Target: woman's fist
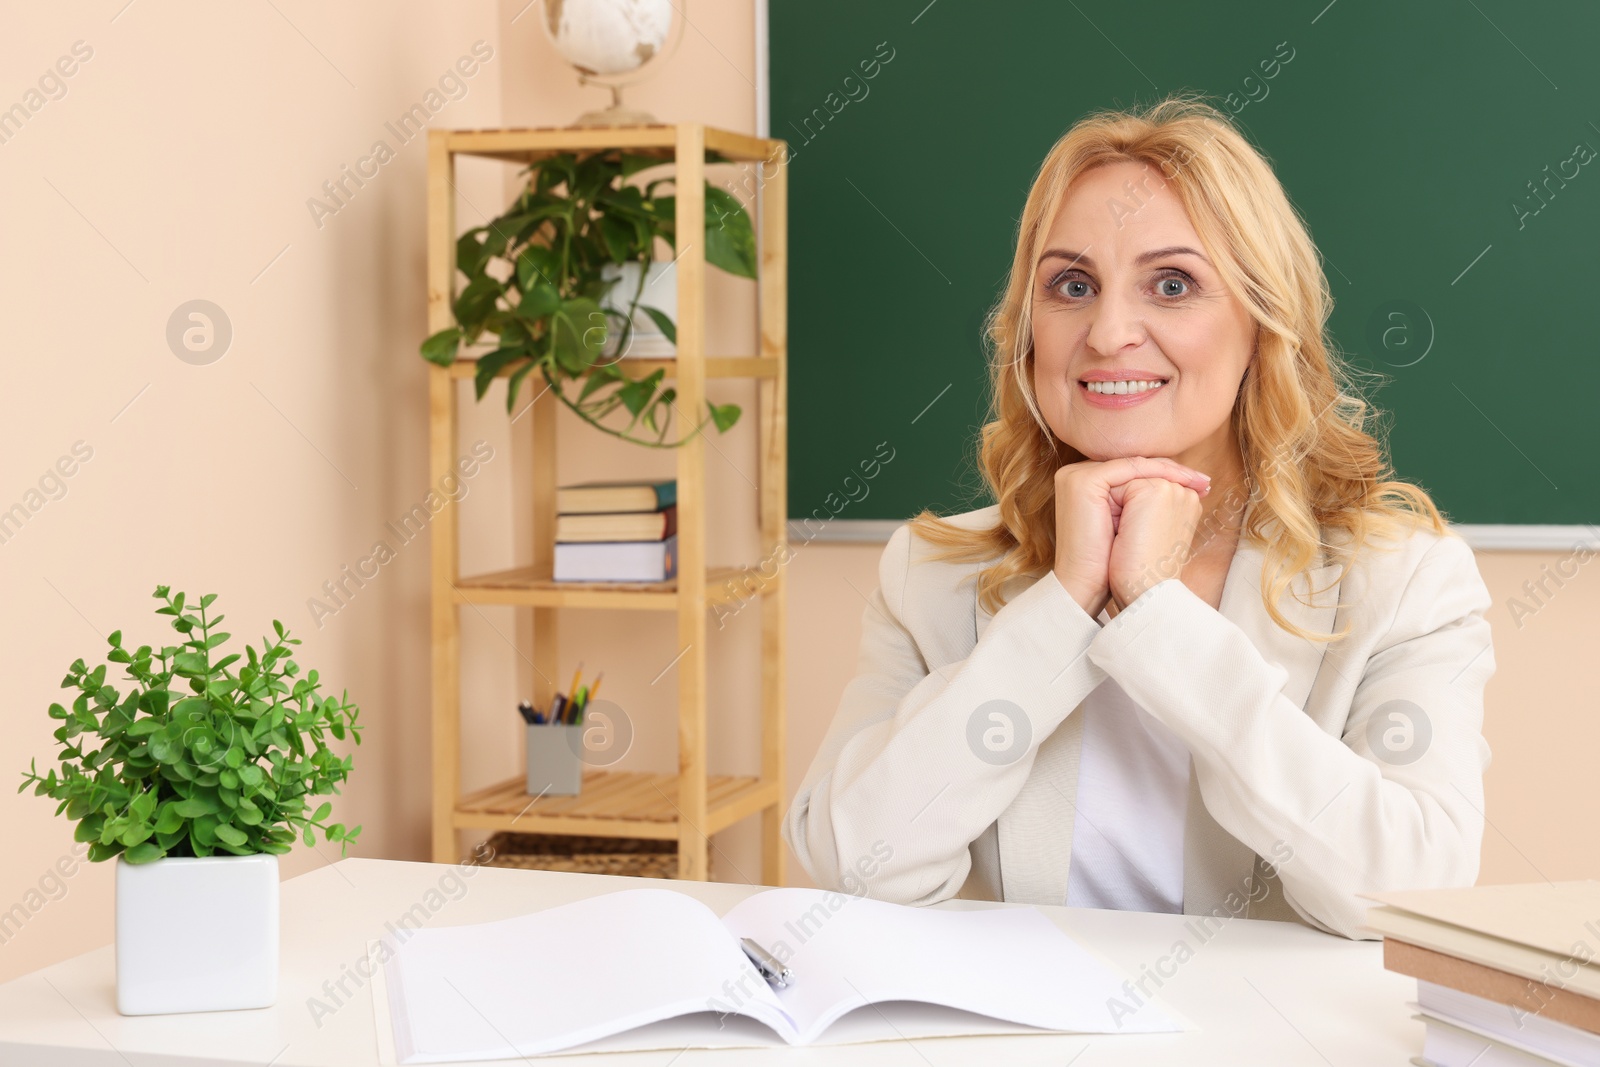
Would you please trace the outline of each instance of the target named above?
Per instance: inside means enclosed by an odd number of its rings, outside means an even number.
[[[1201,494],[1190,487],[1165,478],[1136,478],[1120,486],[1120,516],[1117,533],[1109,552],[1108,575],[1109,591],[1120,611],[1150,587],[1168,578],[1179,577],[1190,553],[1193,539],[1202,514]]]
[[[1196,503],[1189,536],[1198,522],[1200,494],[1208,489],[1210,477],[1167,458],[1126,457],[1105,461],[1082,461],[1060,467],[1055,476],[1056,558],[1053,570],[1062,585],[1091,617],[1098,616],[1112,594],[1111,575],[1115,554],[1114,543],[1125,536],[1130,494],[1140,509],[1136,518],[1142,527],[1163,525],[1151,515],[1161,513],[1161,505],[1152,505],[1145,489],[1131,495],[1127,490],[1141,482],[1166,487],[1166,491],[1185,494]],[[1138,532],[1139,539],[1159,538],[1164,530]]]

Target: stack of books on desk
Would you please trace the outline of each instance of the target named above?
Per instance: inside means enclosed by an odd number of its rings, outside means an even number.
[[[591,481],[558,488],[553,578],[558,581],[666,581],[676,577],[677,545],[676,481],[670,479],[661,481]]]
[[[1422,1058],[1410,1061],[1420,1067],[1573,1067],[1600,1064],[1600,882],[1584,881],[1368,894],[1385,906],[1369,909],[1367,926],[1384,935],[1384,967],[1418,979],[1417,1011],[1426,1028]]]

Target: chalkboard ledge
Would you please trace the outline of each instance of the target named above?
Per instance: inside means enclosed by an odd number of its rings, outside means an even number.
[[[1475,551],[1566,551],[1584,548],[1600,551],[1600,529],[1590,525],[1457,524],[1453,527]],[[800,520],[791,520],[788,525],[790,544],[812,542],[884,544],[904,520],[855,519],[830,521],[816,528]]]

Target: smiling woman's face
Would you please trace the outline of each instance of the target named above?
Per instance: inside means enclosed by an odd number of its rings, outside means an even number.
[[[1035,389],[1043,416],[1057,437],[1089,460],[1128,456],[1170,457],[1206,472],[1232,465],[1236,453],[1229,419],[1254,347],[1257,327],[1246,307],[1225,288],[1175,192],[1164,187],[1158,170],[1134,162],[1100,166],[1079,176],[1067,192],[1035,268],[1032,308]]]

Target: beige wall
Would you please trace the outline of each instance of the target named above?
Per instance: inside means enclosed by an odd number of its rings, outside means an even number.
[[[429,771],[426,538],[414,541],[320,628],[306,604],[427,493],[423,368],[414,351],[423,330],[423,151],[384,131],[480,39],[495,53],[432,120],[442,126],[556,125],[607,98],[580,88],[545,43],[526,0],[327,6],[296,0],[257,6],[112,1],[16,13],[0,39],[0,107],[21,99],[28,85],[81,39],[94,54],[0,151],[0,189],[8,206],[3,285],[8,298],[11,386],[0,397],[0,509],[24,500],[46,470],[81,440],[94,454],[0,551],[0,594],[9,611],[0,661],[10,696],[0,732],[0,769],[10,774],[55,751],[46,709],[70,660],[101,655],[103,634],[120,627],[133,639],[165,640],[148,593],[158,583],[219,594],[234,634],[255,640],[278,617],[304,637],[300,660],[353,694],[368,730],[337,817],[364,826],[359,855],[414,859],[427,857]],[[1505,602],[1558,555],[1500,554],[1480,557],[1493,592],[1499,672],[1491,684],[1489,810],[1483,881],[1600,876],[1588,776],[1597,745],[1595,635],[1600,589],[1587,567],[1518,629]],[[0,943],[0,981],[110,940],[113,864],[77,864],[59,884],[47,874],[71,849],[71,826],[47,799],[0,788],[0,910],[26,916]],[[799,780],[855,665],[862,597],[874,585],[878,546],[809,544],[800,550],[790,572],[790,785]],[[670,623],[615,613],[568,612],[562,633],[561,670],[606,668],[608,695],[633,712],[638,738],[623,767],[669,769],[674,761],[672,673],[651,684],[676,653]],[[751,5],[741,0],[700,0],[678,58],[629,99],[660,117],[754,130],[755,74]],[[463,613],[468,786],[517,772],[518,729],[509,703],[528,686],[526,612],[490,608]],[[483,438],[496,450],[463,503],[463,565],[469,571],[514,564],[526,531],[527,419],[511,428],[494,397],[466,411],[463,446]],[[745,612],[712,638],[713,766],[747,773],[755,768],[756,614]],[[708,450],[712,560],[756,559],[753,416]],[[561,480],[672,470],[671,454],[644,455],[564,420],[559,431]],[[179,362],[163,338],[172,309],[196,297],[220,304],[234,326],[230,351],[209,367]],[[712,353],[747,353],[754,340],[753,286],[712,271]],[[384,138],[396,157],[319,227],[306,202]],[[463,228],[498,210],[511,179],[487,163],[463,171],[458,216]],[[714,876],[743,881],[759,871],[753,825],[717,836]],[[284,858],[285,877],[331,861],[338,851],[322,844]],[[714,382],[712,397],[753,407],[749,385]]]

